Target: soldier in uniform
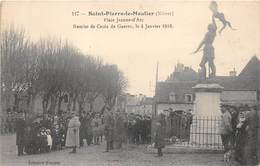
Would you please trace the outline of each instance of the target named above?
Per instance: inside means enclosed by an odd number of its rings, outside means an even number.
[[[135,117],[136,123],[134,125],[134,143],[137,144],[137,145],[141,143],[140,136],[142,131],[141,130],[141,117],[138,113]]]
[[[83,111],[81,116],[80,119],[81,126],[80,127],[80,145],[81,147],[85,144],[84,143],[83,139],[86,139],[86,130],[87,120],[86,113],[87,112]]]
[[[25,143],[25,126],[26,128],[25,116],[23,112],[21,111],[19,111],[16,122],[16,143],[18,150],[18,156],[24,155],[23,154]]]
[[[89,145],[91,145],[93,138],[93,130],[91,125],[92,119],[92,113],[87,113],[86,120],[86,131],[85,129],[86,133],[86,137],[88,146]]]
[[[123,116],[121,112],[120,114],[120,110],[117,110],[115,118],[115,128],[114,139],[116,144],[116,148],[118,149],[122,148],[122,145],[124,137],[124,133],[125,129]]]
[[[104,152],[108,152],[108,151],[113,149],[113,143],[114,127],[114,119],[113,114],[110,110],[109,112],[107,107],[107,111],[105,117],[104,116],[105,127],[104,131],[106,140],[106,151]]]
[[[164,131],[160,122],[158,122],[156,123],[156,127],[155,138],[154,136],[155,140],[155,148],[159,149],[158,150],[158,155],[159,157],[163,156],[162,149],[163,148],[165,147],[164,136]]]
[[[94,118],[91,123],[92,128],[93,130],[94,144],[96,145],[100,144],[99,143],[100,129],[102,128],[100,128],[102,124],[101,118],[100,120],[99,115],[97,112]]]

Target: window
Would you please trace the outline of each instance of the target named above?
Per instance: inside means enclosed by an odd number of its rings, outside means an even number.
[[[191,103],[193,101],[192,94],[185,94],[185,100],[186,102]]]
[[[173,92],[172,91],[169,95],[169,101],[172,102],[176,102],[176,94]]]

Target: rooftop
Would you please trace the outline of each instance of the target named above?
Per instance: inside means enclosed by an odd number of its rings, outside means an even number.
[[[260,63],[259,59],[255,56],[253,56],[238,76],[218,76],[201,82],[198,78],[198,73],[191,69],[184,69],[183,65],[183,70],[178,70],[178,72],[173,72],[169,78],[164,82],[157,82],[156,89],[155,96],[158,102],[169,102],[169,95],[172,91],[177,95],[176,101],[179,102],[184,101],[184,94],[189,93],[193,93],[192,87],[199,83],[213,83],[218,84],[223,87],[225,91],[260,91]],[[191,74],[185,74],[189,72]],[[183,76],[186,79],[182,79]]]

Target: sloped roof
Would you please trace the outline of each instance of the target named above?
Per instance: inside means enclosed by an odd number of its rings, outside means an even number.
[[[250,77],[254,79],[258,78],[259,80],[260,74],[260,62],[258,58],[256,57],[258,56],[253,56],[241,72],[240,71],[239,77]]]
[[[237,77],[223,76],[216,76],[216,77],[209,80],[209,82],[216,83],[217,83],[224,87],[224,90],[260,90],[260,63],[259,59],[255,56],[253,56],[244,68]]]
[[[255,89],[260,91],[260,63],[259,59],[255,56],[254,55],[245,67],[241,72],[239,75],[239,81],[240,81],[244,83],[243,87],[246,88],[251,89]]]

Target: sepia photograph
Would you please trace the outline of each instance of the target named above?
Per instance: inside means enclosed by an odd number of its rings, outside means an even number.
[[[0,140],[0,166],[7,166],[260,166],[260,0],[135,0],[131,1],[109,0],[16,0],[0,0],[0,53],[1,57]]]

